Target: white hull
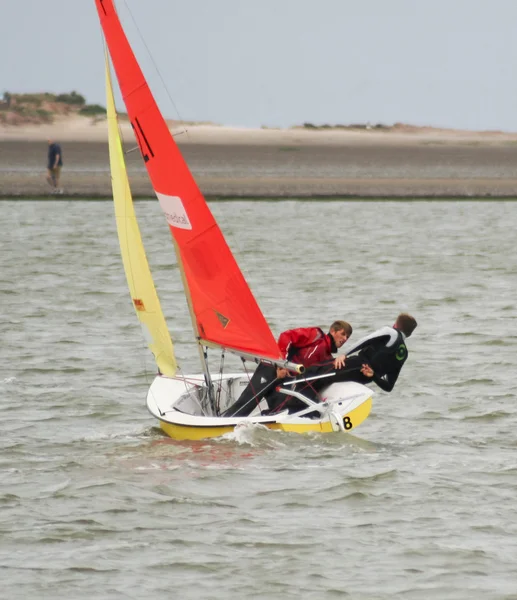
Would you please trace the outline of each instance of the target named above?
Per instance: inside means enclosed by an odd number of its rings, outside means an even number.
[[[367,387],[354,382],[333,383],[322,391],[325,401],[317,406],[320,411],[319,419],[303,416],[304,411],[314,413],[312,408],[291,415],[286,411],[274,415],[260,416],[258,408],[248,417],[228,417],[206,416],[201,406],[202,401],[206,393],[206,387],[202,376],[182,377],[167,377],[159,375],[154,379],[147,396],[147,406],[152,415],[158,419],[162,428],[167,434],[176,439],[200,439],[219,436],[231,431],[238,425],[244,423],[262,424],[268,428],[303,433],[312,431],[329,432],[350,431],[366,419],[370,411],[373,392]],[[247,376],[229,375],[213,378],[214,387],[219,391],[217,399],[221,413],[236,400],[248,382]]]

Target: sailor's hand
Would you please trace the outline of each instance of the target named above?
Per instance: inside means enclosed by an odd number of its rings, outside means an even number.
[[[374,373],[373,369],[367,364],[363,364],[361,368],[361,373],[367,377],[371,378],[372,376],[373,378]]]
[[[277,368],[276,370],[276,374],[277,378],[282,379],[286,377],[288,373],[288,370],[284,368]]]
[[[340,354],[342,355],[337,356],[334,361],[334,368],[338,369],[342,368],[345,364],[346,359],[346,355]]]

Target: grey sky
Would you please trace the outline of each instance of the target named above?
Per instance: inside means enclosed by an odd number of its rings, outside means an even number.
[[[418,125],[517,131],[517,0],[117,0],[124,27],[165,117],[207,121],[238,126],[287,126],[309,122],[317,124],[385,123],[403,122]],[[0,32],[0,92],[77,91],[86,96],[88,102],[105,104],[102,41],[94,0],[0,0],[1,13]],[[152,55],[151,60],[130,15],[136,19],[141,34]],[[160,78],[164,81],[175,105],[170,100]]]

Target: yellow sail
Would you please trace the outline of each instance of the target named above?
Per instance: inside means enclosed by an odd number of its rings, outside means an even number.
[[[138,318],[141,323],[148,345],[154,356],[160,373],[174,377],[177,367],[171,339],[156,291],[145,252],[133,204],[121,142],[110,74],[109,60],[106,52],[106,86],[110,165],[116,221],[122,259],[131,296]]]

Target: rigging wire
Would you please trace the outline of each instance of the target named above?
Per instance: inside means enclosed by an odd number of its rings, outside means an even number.
[[[207,409],[210,409],[212,415],[216,414],[216,404],[214,396],[214,388],[210,374],[208,363],[208,347],[200,345],[205,363],[204,376],[207,393]]]
[[[128,4],[127,0],[124,0],[124,3],[129,14],[132,20],[140,38],[154,67],[157,74],[170,101],[178,117],[179,122],[185,131],[176,134],[189,133],[184,125],[184,120],[181,115],[174,101],[167,85],[155,60],[153,55],[150,50],[141,31],[135,18]]]
[[[221,356],[219,370],[219,383],[215,400],[215,409],[216,415],[220,415],[220,404],[222,391],[223,381],[224,366],[225,356],[225,349],[221,347]]]

